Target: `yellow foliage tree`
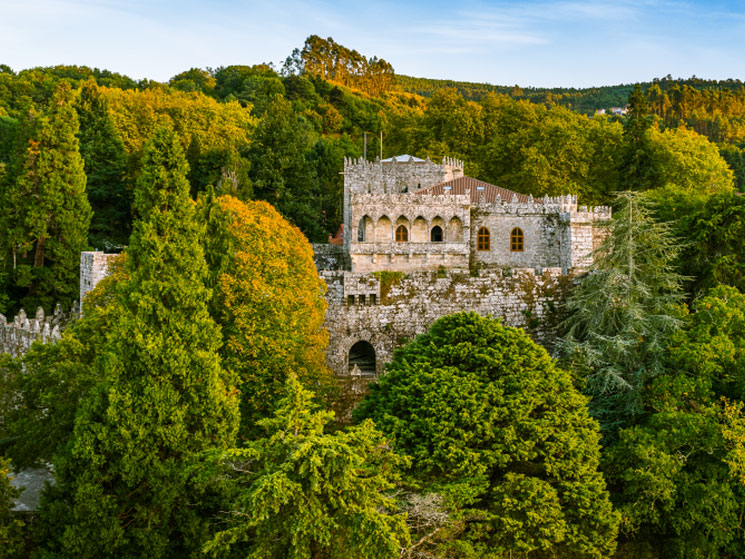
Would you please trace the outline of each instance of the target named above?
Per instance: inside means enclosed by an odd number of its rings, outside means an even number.
[[[176,131],[184,150],[188,149],[190,143],[196,139],[203,150],[216,149],[229,149],[235,146],[247,145],[256,121],[251,112],[236,102],[221,102],[200,93],[175,91],[164,88],[153,88],[142,91],[102,87],[101,91],[108,101],[116,130],[122,139],[128,153],[139,153],[147,140],[157,128],[165,126]]]
[[[239,374],[242,393],[241,428],[243,436],[251,432],[257,419],[269,416],[282,392],[288,373],[294,372],[302,383],[319,394],[327,394],[333,385],[333,378],[325,363],[324,353],[329,337],[323,326],[326,307],[324,282],[319,277],[313,262],[311,246],[300,230],[290,224],[268,203],[260,201],[244,203],[231,196],[214,197],[209,193],[200,201],[202,214],[207,226],[205,251],[214,284],[213,315],[223,329],[225,344],[222,352],[224,366]]]

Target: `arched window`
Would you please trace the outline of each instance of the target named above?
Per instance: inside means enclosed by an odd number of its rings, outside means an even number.
[[[524,249],[524,237],[523,233],[521,229],[516,227],[512,230],[510,238],[510,247],[512,252],[522,252]]]
[[[432,242],[442,242],[443,240],[443,232],[441,227],[436,225],[431,229],[431,233],[430,237]]]
[[[398,242],[408,242],[408,229],[403,225],[399,225],[396,230],[396,234],[395,239]]]
[[[365,242],[365,220],[366,219],[362,218],[359,223],[358,228],[358,242]]]
[[[481,227],[478,231],[477,236],[477,249],[481,251],[486,251],[490,250],[490,234],[489,230],[485,227]]]

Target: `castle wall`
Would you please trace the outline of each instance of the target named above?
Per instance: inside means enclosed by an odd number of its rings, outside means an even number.
[[[46,316],[41,306],[32,318],[27,317],[25,311],[21,310],[12,321],[8,322],[5,316],[0,313],[0,353],[7,353],[14,357],[18,357],[26,353],[33,343],[38,340],[44,343],[54,342],[60,339],[62,330],[70,321],[73,315],[63,312],[58,304],[52,316]]]
[[[544,341],[549,334],[553,302],[558,298],[569,277],[561,274],[561,269],[551,268],[536,276],[535,270],[513,270],[506,276],[500,269],[481,271],[478,277],[471,277],[468,270],[422,271],[409,274],[392,274],[376,276],[349,272],[325,272],[321,274],[329,288],[327,297],[329,301],[325,325],[329,332],[328,365],[339,376],[350,376],[349,351],[358,341],[367,341],[374,347],[376,356],[376,374],[382,373],[385,364],[391,360],[395,348],[427,330],[434,321],[443,316],[463,311],[471,311],[502,318],[506,325],[526,328],[538,341]],[[370,304],[370,293],[376,294],[377,304]],[[363,303],[358,296],[363,290],[366,295]]]
[[[569,234],[570,238],[568,246],[570,247],[569,266],[574,268],[587,269],[592,265],[593,259],[592,252],[598,248],[608,230],[606,226],[611,217],[610,208],[602,207],[589,208],[582,206],[578,211],[571,214],[571,224]]]
[[[437,164],[428,159],[424,161],[397,162],[395,158],[391,161],[380,161],[370,162],[363,159],[344,159],[344,221],[346,234],[344,246],[348,249],[351,238],[356,239],[357,221],[352,219],[351,193],[380,195],[385,194],[398,194],[415,190],[419,188],[446,181],[463,176],[463,163],[453,159],[445,158],[442,164]]]
[[[314,254],[314,262],[318,270],[348,270],[350,266],[348,254],[344,250],[343,246],[323,243],[312,243]]]
[[[471,218],[469,197],[465,195],[455,196],[413,196],[406,194],[379,195],[352,193],[350,199],[353,226],[349,229],[349,251],[352,271],[367,272],[380,270],[409,271],[444,267],[467,268],[469,256],[468,233]],[[395,231],[399,225],[404,225],[408,233],[408,241],[396,241]],[[431,241],[431,231],[434,226],[440,227],[443,241],[435,242]]]
[[[541,205],[536,205],[532,208],[519,205],[504,204],[500,206],[493,205],[474,207],[470,237],[470,249],[473,255],[473,261],[476,265],[515,268],[537,268],[562,267],[562,251],[561,234],[567,223],[558,212],[537,213],[536,210],[542,210]],[[477,250],[477,233],[483,226],[489,231],[490,241],[490,250]],[[516,227],[523,232],[523,251],[511,251],[511,234]]]
[[[96,251],[97,252],[82,252],[80,260],[80,300],[81,305],[87,293],[93,290],[98,283],[108,275],[108,267],[111,260],[120,255],[116,254],[108,254]]]

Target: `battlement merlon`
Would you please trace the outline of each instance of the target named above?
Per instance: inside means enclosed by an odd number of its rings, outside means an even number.
[[[18,357],[26,353],[33,343],[38,340],[42,343],[57,342],[61,337],[61,331],[78,313],[77,303],[69,314],[64,312],[59,304],[55,307],[53,315],[45,315],[43,308],[39,307],[31,319],[22,308],[10,323],[5,316],[0,313],[0,353],[7,353],[14,357]]]

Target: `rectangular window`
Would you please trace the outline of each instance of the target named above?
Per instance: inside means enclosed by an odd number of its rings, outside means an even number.
[[[347,304],[352,307],[355,303],[355,299],[354,295],[349,295],[347,300]]]
[[[376,294],[371,294],[370,297],[370,305],[376,305]]]
[[[361,295],[359,295],[358,303],[360,306],[364,306],[366,302],[365,299],[365,295],[363,294]]]

